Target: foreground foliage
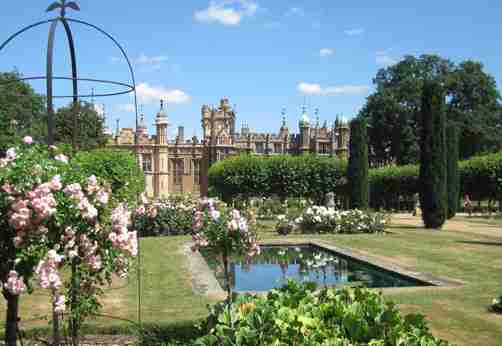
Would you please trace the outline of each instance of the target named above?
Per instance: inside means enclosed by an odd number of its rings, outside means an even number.
[[[242,295],[236,301],[231,307],[222,303],[213,306],[205,326],[210,333],[196,341],[193,345],[245,345],[249,346],[274,345],[280,346],[297,345],[382,346],[386,345],[393,346],[447,346],[448,342],[437,339],[430,332],[424,317],[420,315],[401,315],[392,302],[385,302],[381,295],[369,289],[324,289],[316,292],[314,284],[303,285],[290,281],[285,287],[271,291],[265,296]]]

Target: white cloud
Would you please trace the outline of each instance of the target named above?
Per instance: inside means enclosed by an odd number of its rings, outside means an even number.
[[[302,93],[306,95],[327,96],[333,96],[343,94],[358,94],[368,92],[370,88],[366,85],[349,85],[335,86],[323,87],[319,84],[313,83],[307,83],[303,82],[298,84],[297,89]]]
[[[357,36],[362,35],[365,31],[365,29],[363,28],[355,28],[353,29],[345,30],[344,33],[349,36]]]
[[[325,57],[334,55],[335,53],[335,49],[333,48],[322,48],[319,53],[321,57]]]
[[[288,10],[285,15],[288,16],[301,16],[301,17],[305,16],[305,12],[304,9],[297,7],[293,7],[289,9]]]
[[[151,64],[155,65],[159,65],[159,64],[168,60],[168,57],[163,55],[159,56],[148,56],[143,53],[139,55],[139,57],[133,60],[134,63],[141,65],[151,65]]]
[[[252,0],[215,0],[210,2],[207,8],[202,10],[196,11],[194,15],[195,20],[204,23],[219,23],[228,26],[234,26],[239,25],[243,17],[250,17],[256,14],[258,7],[257,3]]]
[[[390,51],[377,51],[376,54],[376,64],[382,66],[386,66],[393,65],[397,63],[397,60],[390,55],[389,52]]]
[[[138,98],[141,103],[148,104],[153,104],[159,102],[161,99],[166,101],[169,103],[179,104],[186,103],[190,101],[190,96],[183,91],[178,89],[169,89],[162,87],[155,87],[151,86],[147,83],[140,83],[136,88]]]

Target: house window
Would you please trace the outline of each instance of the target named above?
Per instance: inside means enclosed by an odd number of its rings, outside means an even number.
[[[143,154],[142,159],[142,163],[143,171],[146,172],[151,172],[152,170],[152,154]]]
[[[256,153],[262,154],[263,152],[264,154],[264,143],[262,142],[258,142],[254,145],[256,145]]]
[[[278,143],[274,143],[274,152],[277,153],[282,153],[282,144]]]
[[[328,154],[330,153],[329,148],[329,144],[327,143],[321,143],[320,146],[320,153],[323,154]]]
[[[182,181],[184,173],[184,163],[183,159],[175,159],[171,161],[173,162],[173,163],[172,167],[174,184],[177,185],[182,185]]]
[[[193,184],[195,185],[199,185],[200,183],[200,160],[193,160],[192,163],[193,173],[192,171],[193,177]]]

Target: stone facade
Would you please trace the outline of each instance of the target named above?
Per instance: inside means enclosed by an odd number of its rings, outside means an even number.
[[[223,98],[218,107],[201,106],[201,124],[204,136],[201,141],[195,136],[187,140],[184,136],[184,128],[180,126],[176,138],[170,140],[167,135],[167,129],[169,125],[167,112],[162,102],[155,121],[156,134],[149,137],[143,114],[138,125],[137,135],[139,144],[135,145],[135,134],[133,129],[123,128],[117,136],[110,140],[109,146],[130,150],[137,153],[139,162],[146,176],[147,194],[151,197],[161,198],[173,194],[190,193],[198,196],[207,194],[207,172],[211,164],[231,155],[246,153],[254,155],[273,155],[286,154],[297,155],[309,153],[346,159],[348,156],[349,128],[347,123],[338,119],[329,128],[326,121],[321,127],[318,114],[316,110],[316,123],[312,125],[304,106],[299,122],[299,134],[290,133],[286,123],[284,110],[282,124],[278,133],[256,133],[251,131],[248,125],[243,125],[240,131],[236,131],[236,115],[227,98]]]

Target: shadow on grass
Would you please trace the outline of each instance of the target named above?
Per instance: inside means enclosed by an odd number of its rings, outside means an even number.
[[[456,243],[470,244],[477,245],[495,246],[502,246],[502,242],[497,242],[479,241],[456,241]]]

